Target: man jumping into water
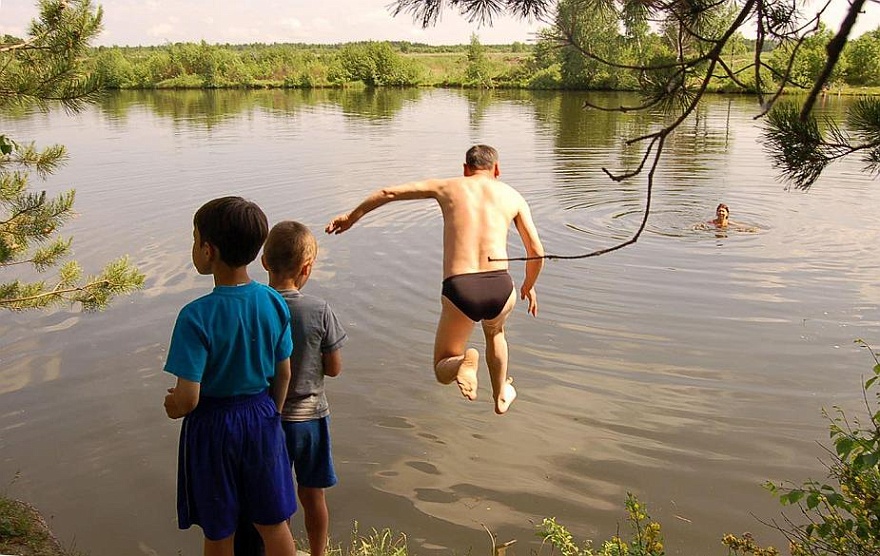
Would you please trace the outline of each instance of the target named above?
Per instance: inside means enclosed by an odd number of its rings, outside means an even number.
[[[424,180],[380,189],[372,193],[351,212],[336,217],[325,227],[328,234],[338,234],[347,230],[369,212],[392,201],[423,199],[435,199],[441,207],[444,223],[443,279],[441,302],[442,310],[436,333],[434,351],[434,369],[437,380],[443,384],[457,383],[463,396],[470,400],[477,398],[479,352],[466,346],[475,322],[481,322],[486,340],[486,361],[489,368],[496,414],[505,414],[517,394],[507,373],[508,349],[503,327],[516,302],[515,286],[507,270],[507,237],[510,224],[514,223],[530,260],[526,262],[525,276],[519,298],[528,300],[528,313],[537,316],[536,282],[543,265],[544,252],[527,203],[518,192],[498,179],[500,172],[497,150],[489,146],[477,145],[467,150],[463,177]]]

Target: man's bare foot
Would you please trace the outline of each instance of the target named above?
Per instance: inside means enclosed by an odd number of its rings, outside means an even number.
[[[502,387],[501,392],[495,403],[495,412],[500,415],[506,413],[518,394],[512,384],[513,380],[513,377],[508,377],[506,382]]]
[[[479,359],[479,352],[475,349],[471,348],[466,350],[461,364],[456,377],[456,381],[463,396],[469,400],[474,401],[477,397],[478,380],[477,375]]]

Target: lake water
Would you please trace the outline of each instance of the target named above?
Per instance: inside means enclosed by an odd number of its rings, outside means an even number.
[[[414,91],[167,92],[115,94],[78,116],[57,112],[3,117],[3,132],[17,139],[66,144],[72,159],[59,173],[37,186],[53,193],[75,186],[79,216],[65,228],[87,273],[126,252],[148,276],[146,288],[97,315],[68,311],[3,314],[0,320],[0,492],[29,500],[44,512],[61,540],[96,556],[199,554],[201,531],[177,531],[175,509],[176,449],[180,423],[165,418],[161,399],[173,380],[161,370],[174,318],[181,305],[210,289],[212,282],[195,274],[190,261],[192,213],[209,198],[235,193],[259,202],[271,220],[298,219],[313,228],[321,243],[318,264],[306,291],[328,298],[349,332],[343,376],[327,381],[339,485],[328,492],[333,535],[343,542],[356,519],[362,531],[387,527],[406,532],[414,553],[488,553],[487,526],[502,542],[516,537],[515,555],[539,548],[533,525],[553,515],[579,538],[606,539],[625,526],[623,500],[632,490],[663,525],[668,554],[726,554],[721,535],[751,531],[760,541],[783,544],[760,520],[779,518],[780,506],[760,483],[824,477],[821,461],[828,428],[820,409],[838,404],[856,414],[861,400],[860,383],[874,361],[853,339],[880,344],[879,186],[852,161],[832,166],[809,192],[785,190],[760,147],[755,105],[747,98],[715,97],[670,140],[658,174],[648,228],[637,244],[599,258],[548,262],[538,285],[540,312],[533,320],[522,302],[509,323],[511,369],[520,393],[508,416],[494,416],[484,367],[479,400],[468,404],[454,388],[435,384],[430,364],[441,277],[441,216],[432,202],[395,203],[376,211],[343,236],[323,236],[324,224],[377,187],[425,177],[459,175],[464,152],[474,142],[490,143],[501,152],[502,178],[528,198],[547,253],[569,255],[615,245],[637,230],[645,197],[645,177],[614,184],[600,170],[632,168],[641,155],[623,142],[656,126],[659,117],[583,111],[581,93]],[[692,230],[693,224],[711,218],[718,202],[731,206],[731,219],[761,228],[757,234]],[[591,101],[613,105],[633,99],[617,95],[591,95]],[[826,109],[837,114],[845,100],[828,98]],[[511,236],[511,257],[523,254],[515,233]],[[524,265],[514,262],[510,272],[519,283]],[[293,529],[302,538],[300,514]]]

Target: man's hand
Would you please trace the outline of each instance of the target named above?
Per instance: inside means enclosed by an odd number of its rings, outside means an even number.
[[[347,214],[340,215],[335,218],[329,223],[325,229],[325,232],[329,234],[339,234],[349,229],[354,224],[356,220],[352,218],[351,213],[345,213]]]
[[[534,287],[528,290],[523,287],[521,290],[521,299],[528,299],[528,313],[532,314],[532,316],[536,316],[538,307],[537,300],[537,295]]]

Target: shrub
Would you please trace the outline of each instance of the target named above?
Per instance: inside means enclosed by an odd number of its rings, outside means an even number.
[[[576,544],[572,536],[565,527],[557,523],[555,518],[545,518],[538,527],[537,535],[542,538],[544,544],[560,551],[562,556],[664,556],[664,550],[660,524],[651,520],[646,507],[631,493],[627,493],[626,500],[627,520],[631,533],[629,541],[616,535],[602,543],[600,549],[594,550],[591,541],[585,541],[580,545]]]
[[[876,387],[880,374],[880,363],[875,352],[861,340],[855,340],[870,352],[875,361],[872,376],[864,382],[863,389],[867,419],[849,419],[840,407],[835,406],[833,414],[823,413],[830,420],[830,437],[835,450],[828,450],[830,459],[827,464],[829,484],[811,480],[798,487],[768,483],[766,487],[786,505],[796,505],[803,521],[799,524],[786,517],[786,525],[777,527],[789,539],[792,556],[867,556],[880,554],[880,394]]]

